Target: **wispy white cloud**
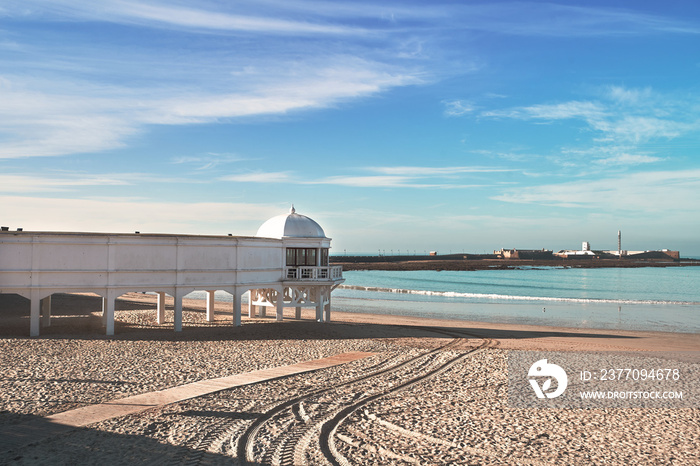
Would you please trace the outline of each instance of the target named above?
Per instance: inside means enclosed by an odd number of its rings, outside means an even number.
[[[81,94],[76,93],[70,94],[55,90],[49,93],[30,88],[17,77],[9,78],[0,76],[0,134],[5,133],[4,141],[0,143],[0,158],[14,158],[107,150],[122,146],[127,138],[136,134],[139,130],[130,119],[125,117],[124,112],[129,105],[123,96],[115,95],[111,98],[92,94],[88,85]]]
[[[254,0],[250,3],[261,7],[298,14],[317,16],[327,18],[345,19],[349,18],[364,19],[373,19],[394,24],[408,21],[412,24],[419,20],[431,20],[448,18],[452,10],[449,6],[438,3],[433,3],[429,5],[417,4],[381,2],[374,3],[356,2],[329,2],[321,0],[299,0],[292,2],[281,0]]]
[[[675,211],[694,212],[700,204],[700,170],[643,172],[635,173],[623,176],[510,189],[492,199],[510,203],[532,204],[570,208],[596,209],[608,212],[626,212],[631,215],[644,212],[648,214]]]
[[[475,106],[471,102],[467,101],[459,100],[453,100],[449,101],[443,101],[443,105],[446,107],[444,112],[446,116],[452,116],[450,117],[461,116],[472,112],[475,110]]]
[[[618,119],[610,120],[592,120],[588,123],[595,129],[602,132],[609,138],[616,141],[635,143],[643,143],[653,139],[674,139],[689,131],[700,127],[699,121],[690,122],[676,121],[651,117],[626,115]]]
[[[172,163],[177,164],[197,165],[196,170],[207,170],[212,169],[221,165],[236,163],[247,159],[246,158],[233,154],[208,153],[208,154],[188,156],[180,156],[172,158]]]
[[[132,138],[147,130],[147,125],[160,124],[178,125],[216,122],[220,119],[281,114],[302,110],[325,108],[347,100],[375,94],[390,88],[420,83],[421,78],[375,62],[349,57],[327,57],[321,61],[314,59],[314,66],[298,67],[302,72],[292,77],[281,73],[274,79],[246,83],[248,89],[241,93],[205,93],[195,89],[123,88],[116,86],[100,86],[88,83],[31,80],[27,82],[18,76],[0,78],[0,134],[6,133],[5,141],[0,142],[0,158],[14,158],[96,152],[122,147]]]
[[[237,14],[226,11],[220,4],[210,9],[203,5],[192,7],[190,3],[180,5],[155,1],[104,0],[99,2],[85,2],[74,0],[27,0],[23,2],[23,14],[42,13],[47,12],[69,18],[85,20],[168,27],[205,31],[233,31],[275,34],[293,34],[358,35],[368,32],[359,27],[351,27],[340,24],[327,24],[281,18],[251,14]]]
[[[563,120],[579,121],[582,129],[591,135],[588,145],[577,148],[560,148],[560,156],[551,158],[563,165],[581,165],[571,155],[582,156],[581,162],[594,162],[598,166],[630,166],[658,162],[667,158],[665,154],[656,154],[645,148],[647,144],[656,141],[669,141],[686,136],[700,129],[700,119],[696,110],[700,105],[700,100],[696,97],[665,95],[655,92],[649,87],[637,89],[618,86],[611,86],[603,89],[598,100],[584,101],[574,101],[552,104],[545,104],[485,111],[479,115],[488,118],[504,118],[551,123]]]
[[[308,184],[322,184],[344,186],[362,188],[429,188],[444,187],[444,185],[420,183],[416,183],[415,177],[389,175],[383,176],[378,175],[374,176],[341,176],[328,177],[315,181],[309,181]]]
[[[86,187],[134,186],[144,183],[151,184],[155,183],[168,184],[172,183],[187,184],[197,184],[206,182],[192,177],[174,177],[143,173],[94,173],[55,171],[42,175],[31,175],[20,173],[8,173],[0,174],[0,193],[34,193],[55,192],[76,191]]]
[[[314,180],[310,180],[296,176],[293,172],[275,172],[251,171],[222,176],[218,180],[225,181],[265,183],[279,183],[317,185],[330,185],[361,188],[418,188],[447,189],[476,187],[482,185],[462,183],[463,175],[472,174],[495,173],[515,170],[503,168],[458,166],[452,167],[402,166],[386,167],[365,167],[360,170],[364,172],[380,173],[369,175],[333,175]]]
[[[607,87],[606,91],[607,95],[611,100],[626,104],[631,104],[635,105],[649,102],[655,99],[651,87],[639,88],[628,88],[617,85],[612,85]]]
[[[579,160],[596,170],[601,168],[628,167],[639,165],[658,163],[669,159],[667,157],[663,157],[637,149],[634,145],[614,145],[595,145],[592,147],[584,149],[580,148],[567,148],[561,150],[561,160],[557,160],[558,164],[564,166],[568,163],[573,167],[580,167],[580,163],[574,163],[575,160]]]
[[[465,21],[465,27],[510,35],[557,37],[605,36],[634,35],[656,33],[689,34],[693,35],[700,34],[700,28],[696,22],[687,20],[642,13],[631,9],[608,7],[568,5],[552,3],[530,2],[494,2],[467,6],[461,8],[462,15],[454,16]]]
[[[194,8],[190,2],[178,1],[167,3],[161,1],[105,0],[98,2],[83,2],[79,0],[6,0],[5,15],[59,15],[64,18],[177,28],[194,31],[223,32],[227,31],[260,32],[271,34],[298,34],[355,35],[376,31],[391,25],[434,28],[437,20],[448,33],[454,29],[478,30],[511,35],[540,36],[602,36],[658,33],[689,34],[700,34],[700,26],[686,18],[675,18],[643,13],[632,9],[591,6],[580,6],[535,2],[495,2],[464,5],[433,3],[429,5],[403,4],[301,1],[297,2],[263,1],[240,1],[230,5],[223,3],[201,2]]]
[[[456,189],[482,187],[484,184],[465,183],[463,179],[465,175],[472,174],[494,173],[512,171],[512,169],[484,167],[453,166],[443,167],[412,166],[387,166],[383,167],[366,167],[362,170],[381,174],[377,175],[344,175],[332,176],[305,183],[310,184],[323,184],[364,188],[407,188]]]
[[[484,111],[480,114],[485,117],[495,117],[510,118],[526,120],[532,119],[543,120],[579,119],[584,119],[590,121],[596,121],[606,116],[606,109],[600,104],[595,102],[585,101],[571,101],[566,103],[537,105],[501,110]]]
[[[185,97],[179,97],[155,103],[155,110],[150,117],[157,123],[188,123],[219,118],[231,118],[257,115],[282,114],[296,110],[327,107],[341,101],[371,95],[395,87],[418,84],[422,81],[420,76],[406,73],[378,63],[352,57],[341,56],[337,57],[327,57],[321,62],[306,63],[303,67],[295,66],[301,73],[294,77],[282,72],[276,80],[262,83],[244,93],[206,95],[196,94]]]
[[[597,159],[595,162],[600,165],[607,166],[629,166],[646,164],[657,163],[666,159],[654,156],[639,154],[620,153],[612,156]]]
[[[0,192],[13,193],[22,193],[41,192],[64,191],[80,187],[91,186],[116,186],[130,184],[122,178],[107,175],[85,175],[79,176],[62,174],[55,177],[26,175],[20,174],[0,174]]]
[[[24,47],[20,44],[18,42],[6,40],[0,40],[0,50],[19,52],[23,51]],[[2,32],[1,30],[0,33]]]
[[[264,183],[279,183],[294,182],[290,172],[275,172],[253,171],[243,173],[227,175],[219,177],[218,180],[225,181],[241,182]]]
[[[517,170],[507,168],[470,166],[452,166],[440,167],[418,166],[386,166],[384,167],[367,167],[366,170],[392,175],[405,175],[417,177],[440,176],[446,176],[471,173],[499,173]]]

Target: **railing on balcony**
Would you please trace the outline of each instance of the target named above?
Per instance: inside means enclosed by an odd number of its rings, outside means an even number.
[[[285,274],[285,279],[296,280],[314,280],[318,281],[329,280],[337,280],[342,279],[342,266],[328,266],[322,267],[300,266],[298,267],[286,267]]]

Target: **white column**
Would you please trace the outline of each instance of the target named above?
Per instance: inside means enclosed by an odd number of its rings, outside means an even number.
[[[330,322],[331,320],[331,300],[330,291],[328,296],[327,301],[324,307],[325,314],[324,317],[324,322]]]
[[[157,324],[163,324],[165,320],[165,312],[166,292],[157,292],[158,299],[157,300]]]
[[[106,294],[107,295],[103,302],[103,318],[105,322],[106,334],[108,336],[114,335],[115,327],[114,323],[115,311],[115,303],[117,296],[117,291],[108,290]]]
[[[102,315],[101,317],[103,326],[106,326],[107,322],[107,299],[106,297],[102,297]]]
[[[283,320],[284,298],[284,294],[283,290],[279,290],[277,295],[276,308],[276,321],[281,321]]]
[[[51,295],[41,300],[41,327],[49,327],[51,324]]]
[[[183,294],[178,290],[176,290],[174,298],[175,302],[174,309],[175,307],[174,318],[174,332],[182,332],[182,319],[183,315],[182,302]]]
[[[241,326],[242,303],[241,294],[238,288],[235,288],[233,296],[233,323],[235,327]]]
[[[253,302],[256,296],[256,290],[251,289],[249,292],[249,300],[248,317],[251,318],[255,317],[255,305],[253,305]]]
[[[209,323],[215,320],[214,314],[215,306],[215,290],[207,290],[206,299],[206,319]]]
[[[30,336],[35,337],[40,335],[40,301],[39,297],[34,294],[36,293],[31,293],[30,306]]]
[[[323,322],[323,306],[324,304],[323,295],[319,292],[317,296],[316,313],[316,321],[319,322]]]

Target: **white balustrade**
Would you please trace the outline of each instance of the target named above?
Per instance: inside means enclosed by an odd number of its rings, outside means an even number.
[[[314,281],[327,281],[342,280],[342,266],[326,266],[322,267],[302,266],[297,267],[286,267],[285,272],[285,278],[288,280],[300,280],[305,281],[309,280]]]

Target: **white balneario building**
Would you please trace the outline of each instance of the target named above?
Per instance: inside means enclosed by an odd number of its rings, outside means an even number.
[[[299,214],[292,208],[289,213],[271,218],[260,227],[255,237],[157,234],[109,234],[70,232],[44,232],[0,231],[0,293],[16,293],[30,300],[30,336],[38,336],[42,327],[51,325],[51,295],[55,293],[92,292],[103,297],[103,319],[107,335],[114,335],[115,300],[126,292],[155,292],[157,296],[157,323],[163,323],[166,293],[175,299],[174,331],[182,331],[182,298],[195,290],[207,291],[207,320],[213,320],[215,291],[222,290],[233,296],[233,325],[241,326],[241,303],[243,294],[249,293],[249,316],[254,316],[257,310],[264,316],[267,307],[275,307],[277,320],[283,320],[283,307],[296,307],[296,317],[300,318],[302,307],[315,307],[317,321],[330,321],[331,291],[343,282],[341,266],[329,266],[330,242],[320,225],[308,217]]]

